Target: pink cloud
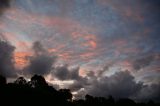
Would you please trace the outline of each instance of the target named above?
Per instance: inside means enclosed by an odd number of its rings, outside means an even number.
[[[14,56],[15,66],[15,67],[19,69],[22,69],[29,64],[27,63],[29,62],[27,58],[28,56],[32,56],[34,54],[31,52],[15,52],[13,58]]]

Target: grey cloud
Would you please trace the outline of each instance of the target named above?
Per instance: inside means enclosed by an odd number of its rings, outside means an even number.
[[[46,54],[47,52],[41,43],[42,42],[37,41],[33,43],[33,47],[32,48],[34,51],[36,55]]]
[[[109,77],[106,77],[102,78],[96,83],[92,86],[90,88],[88,92],[91,94],[98,96],[101,96],[108,97],[108,95],[111,95],[118,98],[125,98],[130,97],[134,95],[142,88],[142,84],[141,83],[137,83],[134,81],[134,77],[130,75],[130,73],[126,71],[127,72],[118,72],[113,75]]]
[[[61,66],[55,67],[53,74],[56,75],[54,76],[61,80],[76,80],[80,78],[79,73],[79,68],[74,68],[76,69],[69,70],[67,65],[65,65]]]
[[[30,73],[30,74],[34,74],[45,75],[50,73],[52,69],[52,67],[56,60],[56,57],[48,53],[46,49],[45,51],[45,49],[41,44],[40,42],[35,42],[33,45],[34,55],[30,57],[29,58],[29,64],[24,70]]]
[[[143,86],[143,87],[140,91],[136,96],[137,97],[133,97],[136,99],[140,101],[145,101],[149,100],[160,101],[160,82],[159,84],[155,84],[147,85]]]
[[[82,85],[84,84],[79,82],[80,81],[74,81],[74,82],[70,87],[69,85],[69,89],[71,89],[71,91],[77,91],[85,86]]]
[[[149,55],[151,56],[148,56],[136,59],[133,61],[133,66],[135,70],[140,70],[140,69],[145,67],[149,65],[154,61],[155,57],[153,55]]]
[[[87,78],[85,77],[81,77],[78,79],[73,81],[75,82],[73,84],[69,86],[69,89],[71,89],[71,91],[77,91],[83,88],[85,88],[85,87],[90,85],[91,84]]]
[[[75,68],[69,69],[67,65],[62,65],[64,66],[59,66],[54,69],[53,73],[54,77],[58,78],[60,80],[72,80],[75,82],[73,84],[69,86],[69,89],[71,89],[71,91],[76,91],[80,89],[89,84],[88,81],[88,79],[79,75],[79,67]]]
[[[135,82],[135,77],[131,75],[131,73],[127,71],[122,71],[118,72],[109,77],[103,77],[98,80],[98,78],[97,77],[97,81],[91,82],[89,86],[83,86],[88,94],[90,94],[94,96],[99,96],[108,97],[110,95],[118,99],[119,98],[129,98],[133,99],[137,101],[145,101],[149,100],[160,101],[160,83],[158,84],[145,85],[141,82]]]
[[[65,66],[61,66],[63,67],[56,67],[54,73],[55,77],[56,77],[61,80],[65,80],[68,79],[68,68]]]
[[[66,65],[59,67],[55,68],[54,73],[55,77],[56,77],[61,80],[74,80],[74,83],[69,86],[69,89],[71,89],[71,91],[77,91],[75,92],[79,93],[74,96],[80,98],[83,98],[86,93],[87,93],[94,96],[100,96],[107,97],[110,95],[118,99],[119,98],[129,98],[133,99],[137,101],[146,101],[151,99],[157,101],[159,100],[160,89],[159,91],[160,84],[156,84],[146,85],[145,86],[143,82],[136,82],[135,80],[135,76],[134,76],[128,71],[120,71],[110,76],[102,76],[102,74],[98,75],[99,76],[95,75],[93,71],[89,71],[86,77],[83,77],[79,76],[78,72],[78,68],[73,71],[69,70],[67,65]],[[155,60],[155,56],[153,54],[152,56],[148,56],[146,60],[145,58],[137,59],[138,66],[139,65],[141,65],[140,68],[146,67],[148,64],[152,64],[150,63]],[[104,67],[102,70],[102,72],[106,71],[108,68],[109,67]],[[78,92],[82,90],[83,88],[83,92]]]
[[[39,56],[31,57],[30,58],[30,62],[28,67],[27,68],[28,71],[32,74],[38,74],[43,75],[47,74],[51,71],[53,63],[54,63],[55,59],[56,58],[45,55],[37,55]]]
[[[13,54],[13,53],[15,49],[15,47],[11,45],[6,41],[4,41],[0,40],[0,74],[6,77],[12,77],[16,76],[16,72],[14,67]]]

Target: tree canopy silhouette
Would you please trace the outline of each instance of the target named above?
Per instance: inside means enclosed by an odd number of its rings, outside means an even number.
[[[20,77],[12,83],[6,83],[6,78],[2,76],[0,76],[0,102],[1,100],[0,105],[6,104],[5,105],[5,106],[9,106],[11,105],[16,106],[20,106],[24,105],[29,106],[34,105],[43,106],[47,106],[51,105],[56,106],[122,106],[120,105],[127,106],[158,106],[160,105],[159,103],[155,103],[152,101],[151,101],[147,103],[137,103],[132,100],[127,98],[123,98],[116,101],[114,99],[112,96],[107,97],[109,98],[99,97],[94,97],[90,95],[86,95],[84,100],[82,99],[76,100],[72,100],[73,95],[72,94],[70,90],[71,89],[63,89],[57,90],[53,88],[54,87],[48,85],[43,76],[38,75],[34,75],[31,79],[31,81],[27,81],[24,77]]]

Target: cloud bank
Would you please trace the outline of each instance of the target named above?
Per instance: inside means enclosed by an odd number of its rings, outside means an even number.
[[[6,77],[15,77],[16,76],[16,72],[14,66],[13,53],[15,49],[15,47],[10,44],[6,41],[0,39],[0,74]]]
[[[160,100],[160,95],[159,97],[160,91],[160,84],[154,84],[146,85],[142,82],[136,82],[135,77],[128,71],[121,71],[117,72],[110,76],[105,76],[101,74],[96,75],[95,72],[91,71],[86,74],[86,76],[81,76],[79,73],[80,68],[79,67],[73,68],[69,68],[69,66],[68,65],[56,66],[54,65],[56,61],[56,57],[50,54],[43,46],[40,42],[34,42],[32,48],[34,53],[32,56],[28,57],[29,61],[29,65],[24,69],[26,77],[28,75],[38,74],[41,75],[51,75],[52,79],[56,78],[61,81],[73,80],[72,81],[74,82],[68,86],[73,92],[77,92],[78,93],[74,96],[77,97],[82,97],[86,94],[90,94],[94,96],[100,96],[107,97],[111,95],[116,98],[130,98],[139,101],[145,101],[151,99],[158,101]],[[14,67],[13,54],[15,47],[11,45],[6,41],[4,41],[0,40],[0,45],[0,74],[8,78],[11,77],[16,77],[17,72]],[[144,67],[143,63],[140,67]],[[145,64],[149,64],[148,62]]]

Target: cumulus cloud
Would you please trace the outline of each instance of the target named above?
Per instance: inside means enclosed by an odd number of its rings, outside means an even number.
[[[160,95],[159,97],[160,91],[160,84],[157,84],[145,85],[141,82],[137,82],[135,81],[135,77],[131,75],[131,73],[127,71],[120,71],[108,77],[95,78],[87,79],[79,81],[78,80],[69,87],[74,90],[78,93],[78,94],[75,95],[75,97],[77,96],[82,98],[87,93],[94,96],[107,97],[110,95],[118,99],[119,98],[130,98],[139,101],[146,101],[151,99],[157,101],[159,101],[160,99]],[[81,92],[80,93],[78,92],[83,90],[83,93]],[[85,82],[87,83],[84,83]]]
[[[78,91],[86,87],[87,86],[91,85],[90,84],[88,79],[84,77],[85,78],[81,77],[78,79],[73,81],[75,82],[73,84],[69,86],[69,90],[70,89],[73,91]]]
[[[160,84],[155,85],[157,84],[146,85],[145,86],[143,82],[136,82],[135,80],[135,76],[134,76],[128,71],[119,71],[114,74],[110,76],[96,76],[93,71],[88,72],[86,76],[84,77],[80,76],[79,73],[79,68],[72,69],[72,70],[68,68],[68,65],[62,65],[64,66],[60,66],[56,67],[53,73],[54,77],[58,78],[60,80],[72,80],[75,82],[69,86],[69,90],[70,88],[72,92],[76,92],[76,95],[75,93],[74,97],[79,98],[83,98],[87,93],[94,96],[100,96],[107,97],[110,95],[111,95],[116,98],[130,98],[139,101],[146,101],[151,99],[157,101],[160,99],[159,95],[160,91],[159,89],[160,85]]]
[[[147,85],[143,86],[143,87],[140,91],[134,98],[139,100],[140,101],[145,101],[149,100],[160,101],[160,82],[159,84],[155,84]]]
[[[32,46],[34,53],[34,55],[28,58],[29,60],[29,64],[24,70],[30,73],[30,74],[34,74],[45,75],[50,73],[52,69],[52,67],[56,60],[56,57],[48,53],[46,49],[44,48],[40,42],[34,42],[33,44],[33,48]]]
[[[0,40],[0,74],[6,77],[12,77],[16,76],[16,72],[15,71],[13,57],[13,53],[15,49],[15,47],[10,44],[6,41],[4,41]]]
[[[68,75],[69,72],[67,67],[65,66],[61,66],[59,67],[60,66],[56,67],[54,73],[52,74],[56,75],[54,76],[61,80],[65,80],[69,79],[69,73]]]
[[[79,90],[85,86],[88,85],[88,79],[85,77],[80,76],[79,73],[79,67],[69,69],[68,66],[69,65],[65,65],[61,66],[55,67],[53,73],[52,73],[54,77],[58,79],[63,81],[64,80],[73,80],[73,84],[70,85],[69,88],[70,89],[73,91],[75,91]]]
[[[62,65],[64,66],[59,66],[55,67],[54,71],[53,72],[54,76],[60,80],[77,80],[81,78],[79,75],[79,67],[71,69],[68,68],[68,65]]]
[[[88,92],[92,94],[97,96],[101,96],[108,97],[108,95],[111,95],[118,98],[125,98],[130,97],[134,95],[142,88],[142,84],[141,83],[137,83],[134,81],[134,77],[130,75],[131,74],[127,71],[123,72],[118,72],[113,75],[109,77],[104,77],[102,78],[96,83],[92,86],[90,88]]]

